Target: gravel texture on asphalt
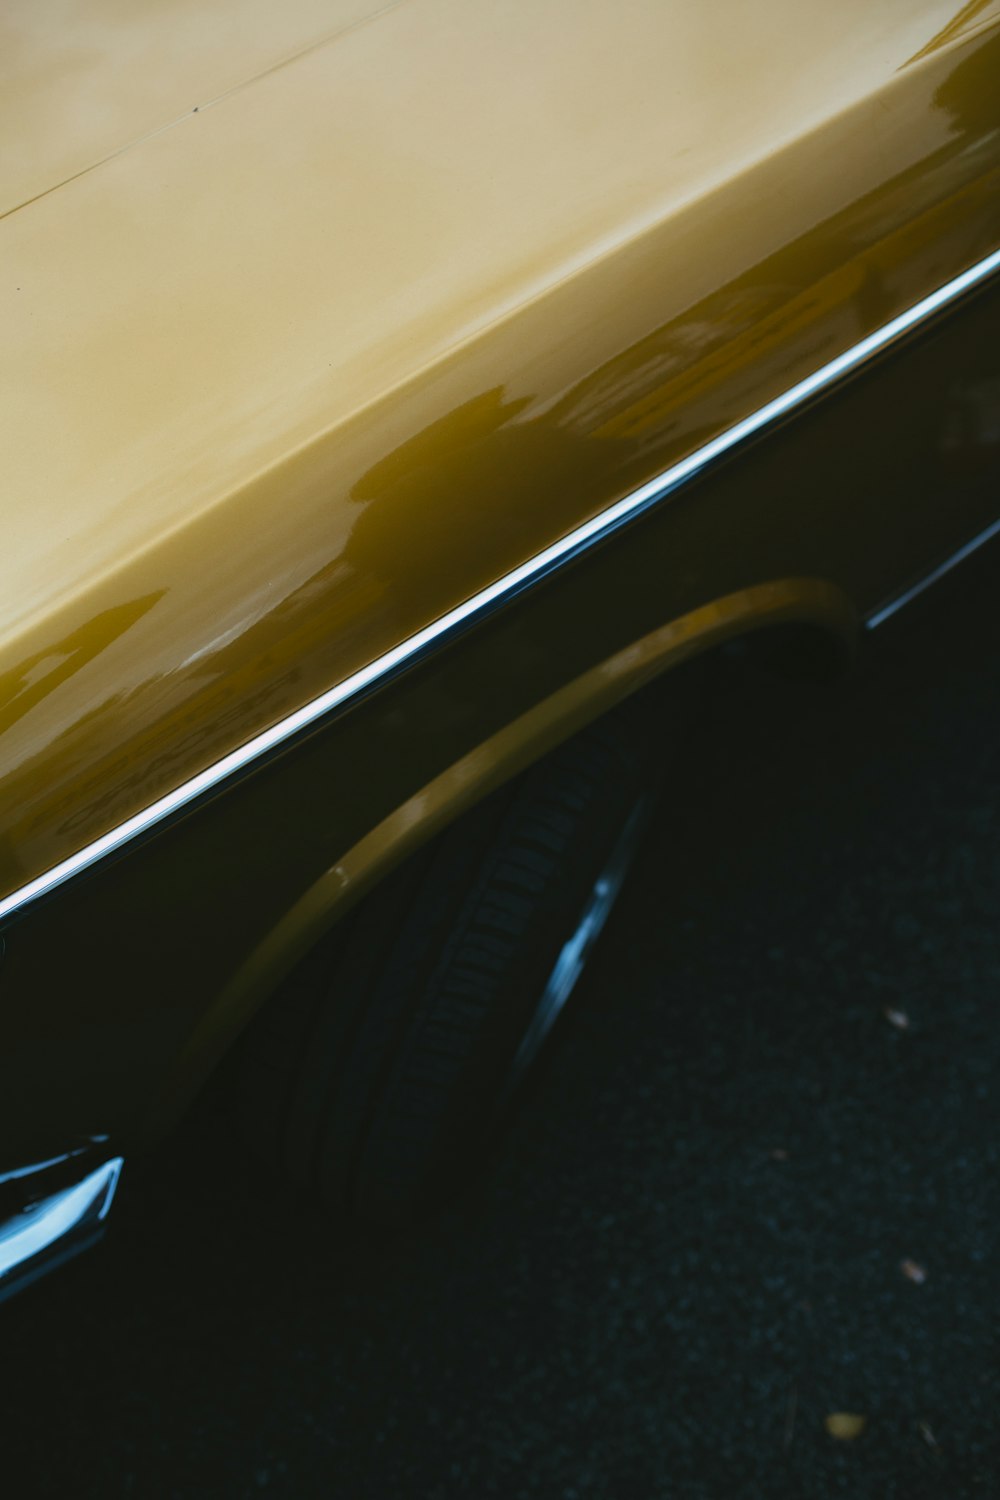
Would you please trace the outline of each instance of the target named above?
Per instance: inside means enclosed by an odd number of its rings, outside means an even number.
[[[1000,1494],[1000,1024],[999,557],[994,549],[867,642],[854,673],[829,687],[793,686],[727,663],[707,674],[694,700],[664,693],[658,708],[673,787],[555,1047],[489,1170],[464,1203],[405,1235],[361,1244],[255,1180],[217,1111],[206,1105],[167,1153],[127,1178],[106,1244],[2,1310],[4,1493],[9,1496],[346,1497],[618,1499],[625,1497],[956,1497]],[[824,1424],[836,1412],[865,1418],[859,1436],[838,1440]]]

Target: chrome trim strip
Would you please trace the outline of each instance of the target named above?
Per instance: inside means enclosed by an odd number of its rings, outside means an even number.
[[[90,1136],[81,1144],[69,1150],[43,1160],[0,1172],[0,1188],[11,1182],[38,1177],[53,1168],[65,1166],[69,1162],[94,1153],[95,1149],[106,1144],[108,1136]]]
[[[876,629],[960,564],[974,554],[987,543],[1000,534],[1000,518],[961,547],[929,573],[891,599],[866,618],[865,627],[870,630]]]
[[[73,1185],[30,1204],[0,1225],[0,1300],[89,1245],[101,1233],[117,1188],[123,1164],[122,1157],[113,1157]]]
[[[0,922],[161,823],[388,677],[484,614],[515,597],[675,492],[678,488],[769,425],[793,411],[1000,269],[999,249],[741,421],[383,655],[68,858],[0,900]]]

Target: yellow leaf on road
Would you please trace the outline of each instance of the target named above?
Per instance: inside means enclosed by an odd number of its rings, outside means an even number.
[[[859,1437],[866,1427],[867,1419],[864,1415],[846,1412],[838,1412],[827,1415],[824,1421],[825,1428],[829,1435],[841,1441],[850,1441]]]

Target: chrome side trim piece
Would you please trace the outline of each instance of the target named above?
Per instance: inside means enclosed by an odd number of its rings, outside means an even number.
[[[664,500],[712,464],[840,380],[1000,269],[1000,254],[997,250],[759,409],[406,640],[63,861],[0,900],[1,922],[165,821],[348,704],[501,605],[548,576]]]
[[[101,1233],[115,1194],[123,1165],[122,1157],[113,1157],[72,1185],[29,1204],[0,1224],[0,1300],[23,1287],[64,1260],[88,1247]]]
[[[42,1179],[44,1173],[56,1168],[63,1168],[69,1163],[89,1155],[93,1156],[95,1150],[107,1143],[107,1136],[89,1136],[82,1143],[69,1150],[43,1160],[14,1168],[0,1171],[0,1188],[12,1182],[23,1180]]]
[[[1000,518],[961,547],[929,573],[891,599],[867,617],[864,624],[868,630],[876,629],[960,564],[974,554],[987,543],[1000,534]]]

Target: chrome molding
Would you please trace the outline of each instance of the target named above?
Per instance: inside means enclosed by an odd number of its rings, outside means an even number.
[[[122,1157],[113,1157],[91,1171],[79,1181],[28,1204],[0,1225],[0,1300],[18,1290],[71,1256],[88,1247],[101,1234],[117,1188],[123,1164]],[[21,1173],[7,1174],[7,1179],[41,1171],[53,1163],[49,1162]]]
[[[935,583],[948,574],[958,565],[973,555],[982,547],[1000,534],[1000,518],[958,549],[934,569],[895,596],[868,616],[865,621],[866,628],[870,630],[878,628]]]
[[[379,683],[463,631],[469,625],[548,576],[664,500],[711,465],[839,381],[1000,269],[1000,254],[997,250],[759,409],[406,640],[63,861],[0,900],[1,922],[164,822],[370,690]]]
[[[0,1188],[17,1181],[43,1180],[43,1175],[52,1169],[65,1168],[68,1164],[94,1154],[95,1150],[106,1145],[108,1137],[103,1135],[86,1137],[81,1143],[69,1150],[26,1165],[0,1171]]]

